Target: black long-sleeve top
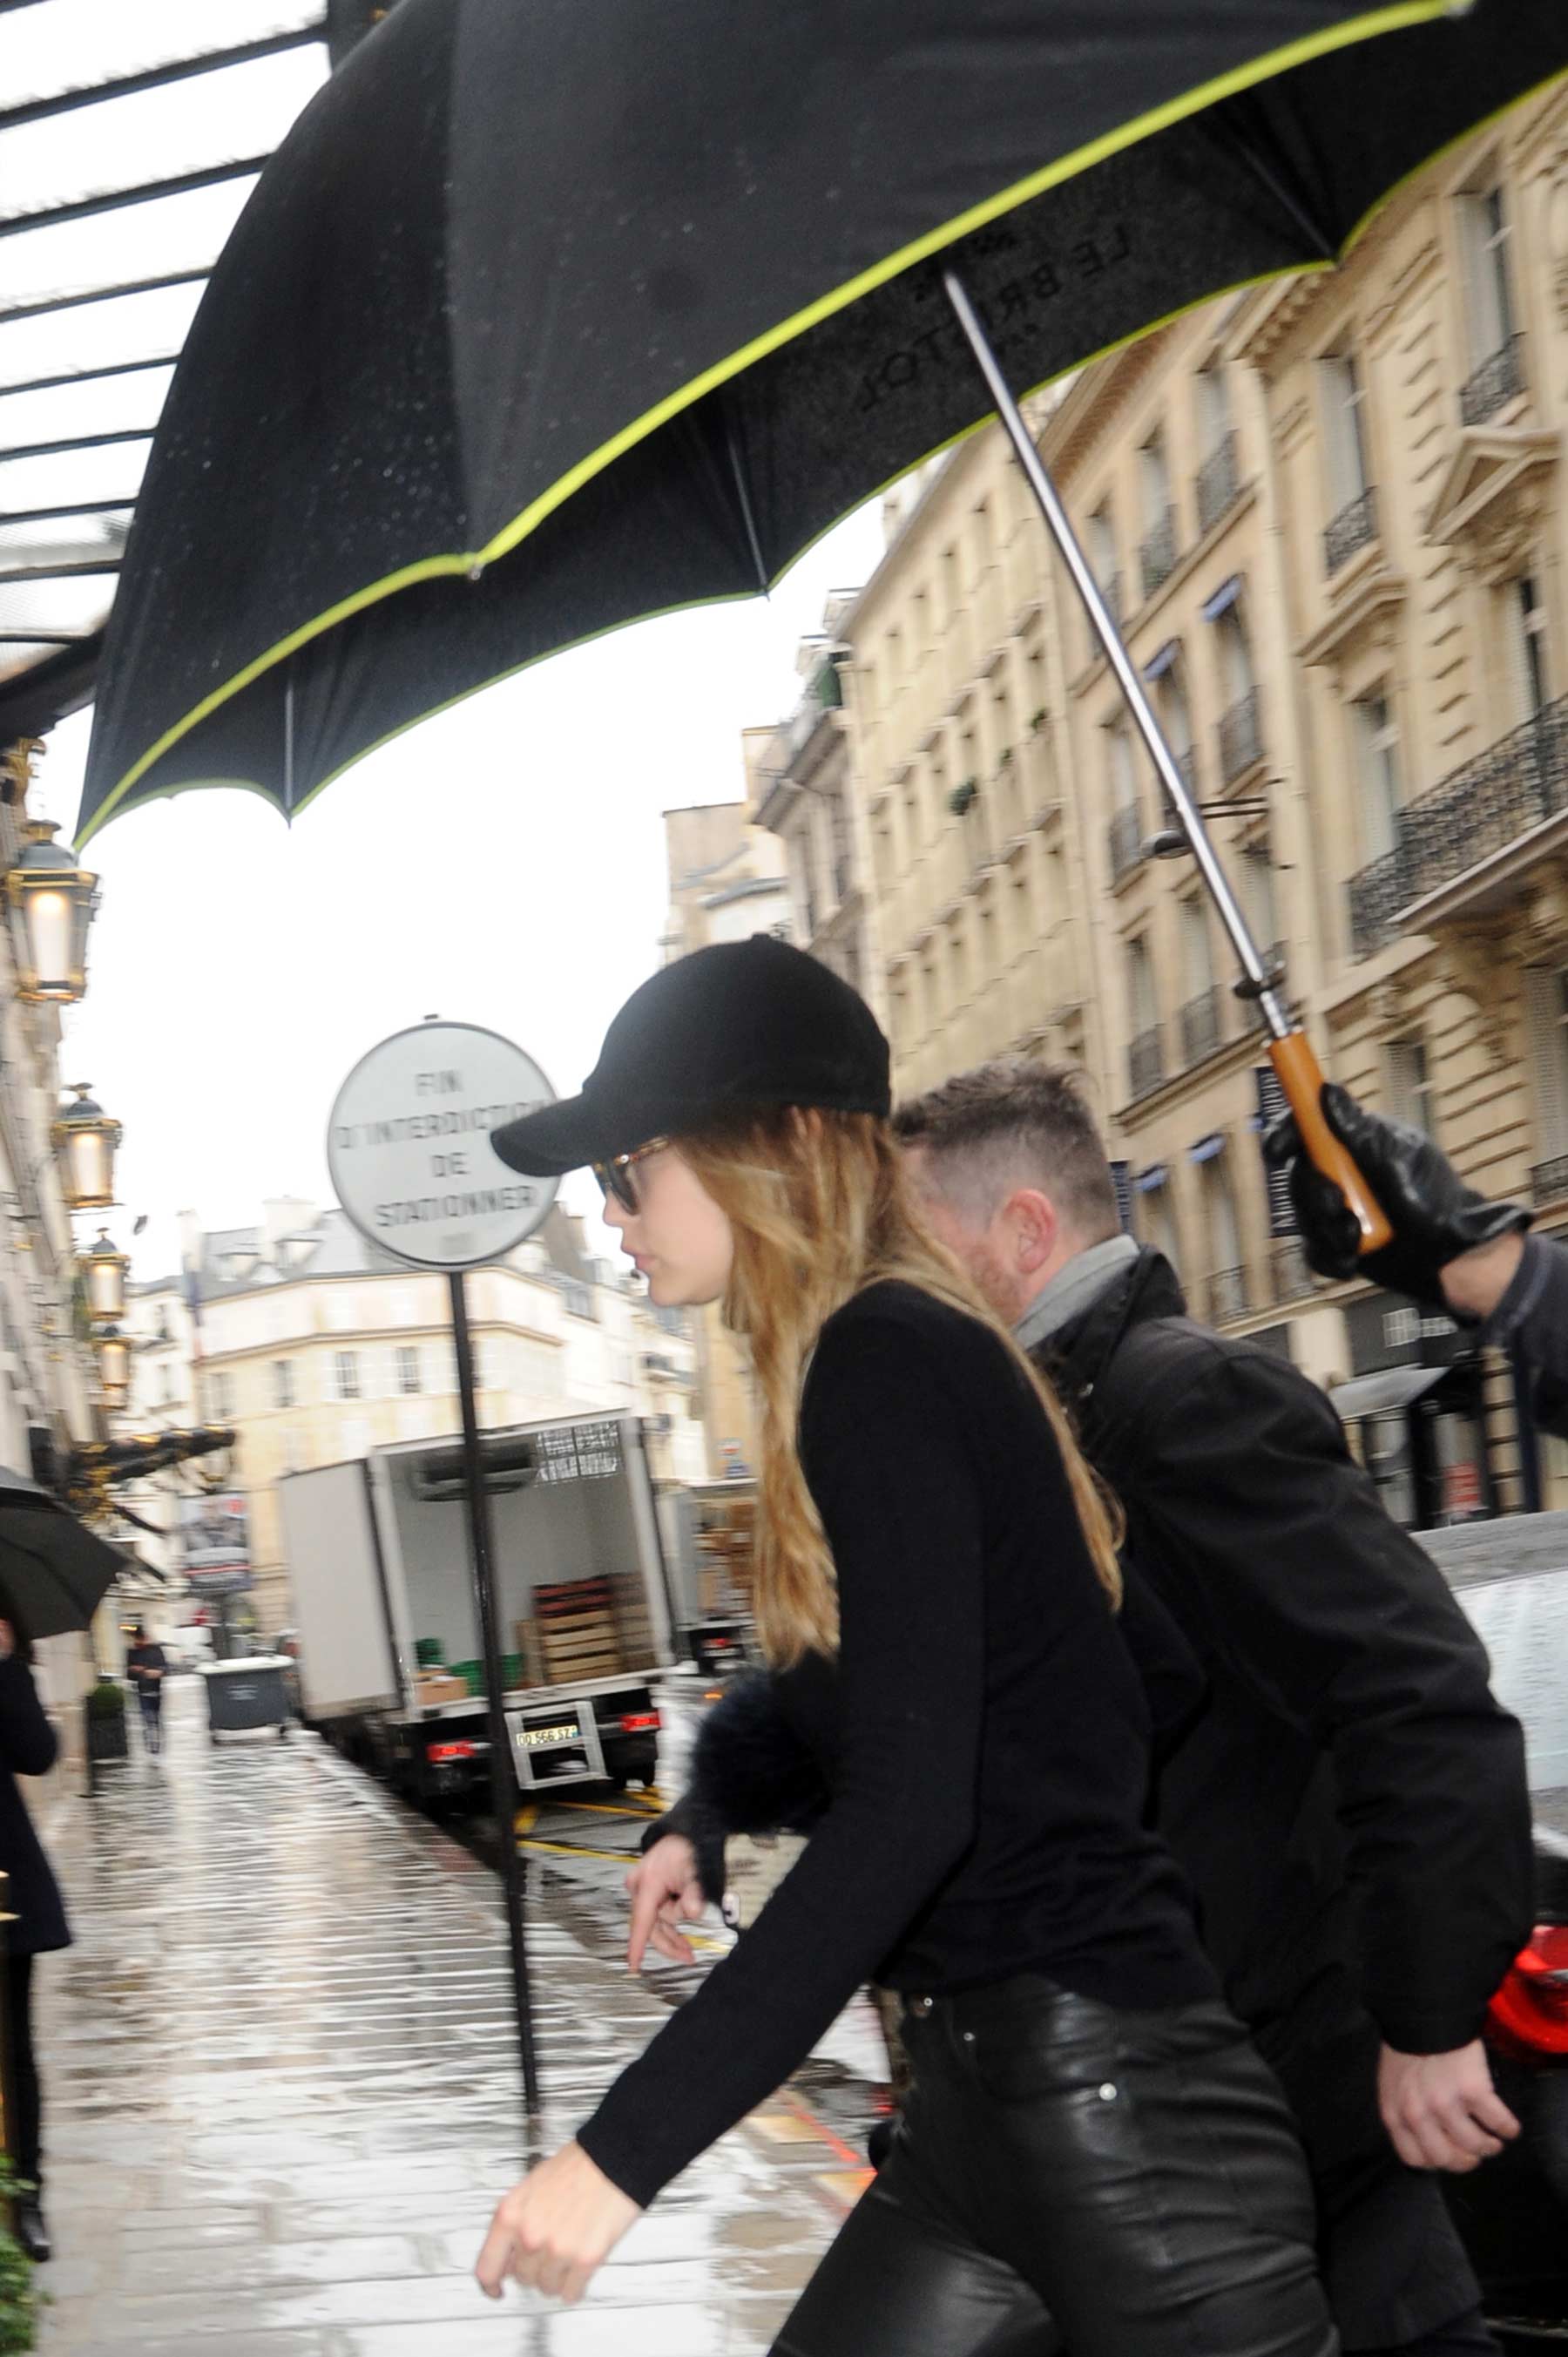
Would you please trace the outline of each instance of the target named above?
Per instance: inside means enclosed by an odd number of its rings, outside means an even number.
[[[1128,2008],[1175,2006],[1215,1992],[1177,1869],[1145,1824],[1148,1705],[1082,1538],[1064,1468],[1039,1401],[997,1335],[909,1286],[883,1283],[862,1292],[823,1327],[801,1404],[800,1450],[837,1570],[842,1636],[836,1663],[811,1653],[775,1683],[785,1711],[823,1770],[831,1798],[804,1854],[750,1932],[613,2087],[579,2137],[596,2165],[640,2204],[772,2091],[869,1977],[901,1989],[944,1993],[1038,1970],[1069,1989]]]

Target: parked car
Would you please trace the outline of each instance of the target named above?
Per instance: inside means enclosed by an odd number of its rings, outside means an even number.
[[[1496,1692],[1525,1724],[1535,1820],[1536,1929],[1491,2006],[1487,2035],[1498,2089],[1522,2124],[1520,2140],[1469,2176],[1444,2179],[1445,2191],[1482,2283],[1487,2312],[1509,2357],[1568,2353],[1568,1512],[1506,1517],[1421,1534],[1489,1650]]]

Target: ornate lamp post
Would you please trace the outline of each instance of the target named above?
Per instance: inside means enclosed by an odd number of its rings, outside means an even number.
[[[67,1207],[73,1211],[108,1208],[113,1201],[113,1158],[123,1134],[122,1125],[106,1115],[91,1099],[87,1084],[74,1084],[77,1102],[62,1107],[51,1129],[51,1141],[61,1160],[62,1190]]]
[[[86,944],[88,930],[98,903],[97,877],[79,867],[68,850],[51,840],[59,830],[54,823],[34,821],[27,824],[27,846],[5,883],[17,975],[17,996],[27,1002],[65,1004],[81,1000],[86,990]]]
[[[105,1230],[102,1230],[91,1250],[82,1256],[81,1264],[85,1278],[89,1315],[93,1320],[113,1323],[124,1314],[126,1282],[129,1256],[116,1249]]]

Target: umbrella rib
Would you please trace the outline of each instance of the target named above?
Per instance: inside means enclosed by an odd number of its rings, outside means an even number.
[[[735,432],[734,421],[726,404],[725,422],[725,446],[760,592],[766,597],[769,594],[771,585],[762,552]]]
[[[1334,263],[1338,257],[1338,242],[1331,236],[1300,196],[1292,189],[1236,118],[1240,102],[1230,100],[1213,110],[1210,119],[1217,135],[1234,154],[1325,258]]]

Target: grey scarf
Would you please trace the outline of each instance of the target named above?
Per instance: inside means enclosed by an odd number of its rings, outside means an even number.
[[[1049,1280],[1014,1327],[1015,1337],[1026,1352],[1032,1351],[1090,1308],[1138,1254],[1140,1247],[1133,1237],[1122,1234],[1084,1249]]]

